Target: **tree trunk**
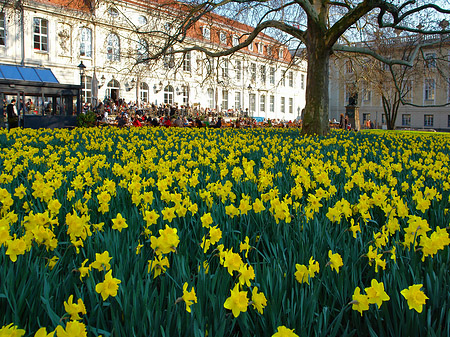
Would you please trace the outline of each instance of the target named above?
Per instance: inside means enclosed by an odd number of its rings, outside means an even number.
[[[324,38],[317,34],[307,45],[307,62],[308,60],[307,71],[306,102],[304,113],[302,117],[303,121],[302,134],[311,135],[326,135],[329,131],[329,70],[330,49],[325,47],[319,40]]]

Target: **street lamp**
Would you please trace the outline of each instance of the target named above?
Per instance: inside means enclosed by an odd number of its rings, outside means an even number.
[[[83,86],[83,76],[84,78],[86,66],[84,65],[82,61],[81,62],[78,66],[80,75],[80,85]]]
[[[78,66],[80,74],[80,84],[82,84],[82,79],[85,73],[86,66],[84,65],[82,61],[81,62]]]
[[[81,113],[81,105],[83,86],[83,77],[85,73],[86,66],[84,65],[82,61],[81,62],[78,66],[80,74],[80,91],[78,97],[77,112],[78,114]]]

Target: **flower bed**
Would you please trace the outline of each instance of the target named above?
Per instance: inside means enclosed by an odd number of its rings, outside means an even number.
[[[450,334],[449,289],[449,155],[450,137],[441,134],[387,133],[351,133],[335,130],[327,138],[301,137],[298,129],[230,129],[95,128],[71,130],[18,130],[0,132],[1,157],[0,192],[0,264],[0,336],[46,336],[55,330],[55,336],[271,336],[289,335],[310,336],[442,336]]]

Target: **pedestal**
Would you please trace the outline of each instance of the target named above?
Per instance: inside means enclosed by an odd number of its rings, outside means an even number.
[[[348,118],[348,122],[351,126],[351,129],[358,131],[360,130],[359,108],[358,106],[353,105],[350,105],[346,106],[346,115]]]

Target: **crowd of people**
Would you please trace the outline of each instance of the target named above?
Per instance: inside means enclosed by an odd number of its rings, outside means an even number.
[[[253,118],[248,116],[248,110],[237,112],[233,110],[229,110],[219,113],[212,109],[197,107],[192,107],[164,104],[157,106],[154,103],[144,107],[139,107],[136,103],[132,102],[119,101],[117,105],[114,101],[106,100],[93,109],[88,105],[83,106],[83,111],[86,112],[92,109],[96,115],[96,126],[108,125],[112,125],[120,127],[131,126],[138,126],[193,127],[207,127],[220,128],[225,127],[246,128],[267,126],[272,127],[300,127],[301,123],[294,121],[284,121],[277,119],[266,119],[258,122]]]

